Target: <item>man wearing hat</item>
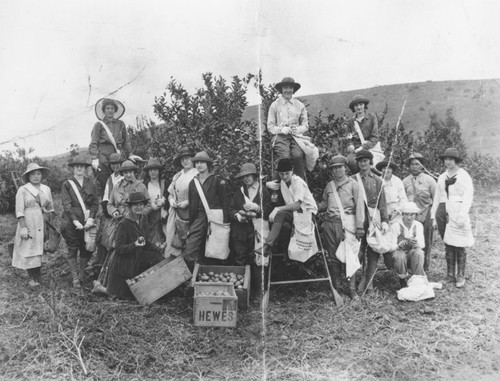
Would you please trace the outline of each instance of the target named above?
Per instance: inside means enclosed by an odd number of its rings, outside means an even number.
[[[84,269],[92,253],[86,250],[86,246],[84,238],[84,231],[89,229],[95,225],[95,217],[97,213],[99,205],[93,182],[89,177],[85,176],[86,169],[91,166],[90,159],[82,155],[78,155],[67,165],[73,169],[73,176],[62,184],[61,191],[63,211],[63,217],[61,225],[61,233],[67,244],[68,251],[66,255],[72,276],[73,287],[79,288],[84,281],[85,275]],[[77,264],[78,251],[80,254],[80,260],[79,267]]]
[[[273,142],[273,146],[278,160],[284,158],[292,158],[294,161],[294,173],[305,180],[304,153],[295,139],[292,135],[301,135],[308,131],[308,118],[306,109],[303,103],[293,97],[293,94],[302,86],[290,77],[284,77],[282,81],[276,84],[274,88],[280,92],[282,96],[273,102],[270,107],[268,114],[267,127],[270,133],[274,135]]]
[[[337,155],[332,158],[330,164],[333,176],[333,180],[328,183],[323,193],[323,199],[318,205],[318,212],[326,212],[324,219],[322,236],[325,249],[327,250],[331,265],[333,280],[335,287],[339,288],[340,284],[342,265],[336,255],[337,249],[342,240],[350,234],[353,239],[361,239],[364,235],[364,229],[365,213],[364,202],[359,191],[359,185],[355,179],[346,176],[347,158],[341,155]],[[356,277],[352,276],[350,284],[350,291],[352,299],[356,297],[354,278]],[[338,205],[337,200],[340,200],[341,206]]]
[[[416,220],[423,224],[425,243],[425,255],[424,270],[428,272],[430,264],[430,256],[433,240],[433,231],[434,217],[431,211],[434,201],[436,189],[436,181],[429,175],[424,172],[425,159],[421,154],[415,152],[405,161],[410,170],[410,175],[403,180],[403,183],[408,199],[416,204],[420,211],[416,216]]]
[[[373,161],[376,165],[383,157],[383,153],[381,148],[379,139],[378,122],[376,115],[367,111],[368,109],[369,100],[365,97],[360,95],[355,95],[348,106],[354,114],[352,118],[348,120],[347,124],[348,130],[348,140],[349,144],[347,149],[348,157],[348,164],[352,174],[358,171],[356,163],[356,153],[362,149],[371,151],[376,154]]]
[[[366,264],[365,273],[361,283],[359,284],[358,291],[363,292],[365,288],[369,291],[373,290],[372,278],[376,271],[379,254],[372,249],[367,243],[367,234],[370,222],[374,219],[381,222],[381,226],[384,233],[388,231],[388,218],[385,194],[382,190],[383,185],[382,180],[371,171],[371,166],[373,163],[373,155],[369,150],[361,149],[356,154],[356,159],[360,172],[352,176],[358,183],[365,205],[365,217],[364,226],[365,234],[361,241],[360,254],[361,263],[365,261],[365,251],[366,253]]]
[[[133,159],[137,156],[132,155],[132,148],[125,124],[120,119],[123,115],[125,111],[124,105],[120,102],[116,100],[106,98],[102,98],[95,104],[95,111],[98,121],[95,123],[91,133],[91,141],[88,149],[92,159],[92,165],[97,172],[97,180],[100,187],[101,195],[104,189],[106,180],[113,171],[110,167],[110,155],[113,153],[119,153],[122,159],[129,157]]]
[[[382,162],[376,164],[376,169],[382,172],[381,178],[383,179],[384,191],[386,197],[387,211],[391,223],[397,219],[400,219],[401,215],[400,209],[402,204],[408,201],[402,180],[393,173],[399,168],[390,157],[386,157]]]
[[[406,287],[406,280],[408,276],[408,268],[413,275],[426,275],[423,267],[424,261],[424,254],[423,249],[425,245],[423,225],[415,219],[420,212],[420,210],[414,202],[407,202],[403,203],[401,208],[402,218],[391,225],[391,236],[393,240],[391,244],[391,250],[394,269],[398,275],[401,287]]]
[[[189,213],[189,232],[186,241],[186,247],[183,255],[188,265],[192,268],[195,262],[199,261],[203,258],[208,224],[207,214],[195,184],[195,179],[199,181],[210,209],[215,217],[216,214],[220,223],[228,223],[229,221],[227,196],[226,191],[226,182],[220,177],[213,173],[213,159],[208,155],[206,151],[201,151],[196,154],[192,160],[198,172],[198,174],[190,181],[188,191]]]

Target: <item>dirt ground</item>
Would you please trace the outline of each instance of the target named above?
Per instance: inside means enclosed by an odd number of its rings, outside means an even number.
[[[500,239],[500,192],[482,192],[477,195],[472,214],[476,239],[476,245],[468,251],[467,284],[463,290],[451,285],[437,291],[434,299],[415,303],[398,301],[396,297],[397,279],[390,271],[380,271],[375,278],[376,292],[354,303],[347,300],[343,307],[335,307],[326,284],[274,287],[267,315],[256,307],[238,311],[238,328],[198,328],[193,325],[192,297],[188,289],[180,288],[151,306],[142,307],[132,302],[114,301],[90,294],[88,289],[78,293],[71,288],[68,268],[60,251],[51,256],[42,271],[44,283],[40,290],[32,291],[27,288],[27,277],[24,272],[11,267],[7,246],[13,236],[16,222],[13,216],[0,216],[0,379],[141,380],[151,379],[196,380],[496,380],[500,379],[500,266],[498,258]],[[443,243],[438,239],[433,248],[430,280],[440,280],[445,271]]]

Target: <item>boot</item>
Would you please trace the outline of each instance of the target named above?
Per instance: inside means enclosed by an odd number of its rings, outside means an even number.
[[[349,280],[349,295],[352,300],[360,299],[356,291],[356,274],[353,274],[351,278]]]
[[[442,284],[446,284],[450,283],[455,282],[455,271],[456,255],[455,248],[451,246],[447,245],[445,245],[445,255],[447,266],[447,275],[445,279],[441,281]]]
[[[406,278],[401,278],[399,279],[400,287],[401,289],[407,287],[408,285],[407,286],[407,282]]]
[[[261,273],[262,268],[258,266],[252,266],[251,271],[251,276],[252,274],[251,281],[251,299],[255,301],[256,302],[260,303],[262,296],[262,271]]]
[[[85,278],[86,274],[85,269],[89,260],[89,257],[84,256],[80,256],[80,258],[79,265],[80,263],[79,270],[79,280],[82,286],[85,282]]]
[[[36,288],[37,288],[41,285],[40,284],[36,279],[36,269],[32,268],[31,269],[27,269],[28,277],[29,275],[30,279],[28,283],[28,286],[33,289]]]
[[[333,285],[336,290],[339,290],[341,286],[341,273],[342,267],[341,269],[341,264],[336,262],[333,262],[330,269]]]
[[[464,248],[456,248],[457,256],[457,275],[456,286],[457,288],[461,288],[465,286],[465,275],[466,257],[466,253]]]
[[[67,255],[66,257],[72,278],[72,284],[74,288],[80,288],[81,286],[79,278],[79,273],[76,256],[71,256]]]

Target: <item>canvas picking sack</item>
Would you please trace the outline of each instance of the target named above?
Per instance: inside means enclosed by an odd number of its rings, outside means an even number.
[[[319,157],[319,149],[310,141],[310,137],[302,135],[293,134],[292,135],[296,142],[302,150],[304,152],[306,169],[309,171],[313,170]]]
[[[229,255],[229,247],[230,227],[230,223],[223,223],[223,210],[210,209],[199,180],[195,177],[194,182],[207,215],[208,223],[205,251],[205,257],[222,260],[226,260]]]
[[[55,253],[59,246],[61,239],[61,234],[57,230],[54,223],[55,217],[55,213],[43,213],[44,225],[44,252]]]
[[[378,141],[373,148],[369,149],[369,150],[373,155],[373,164],[374,166],[383,160],[385,156],[383,150],[382,150],[380,141]],[[354,123],[355,130],[359,138],[362,145],[364,145],[366,141],[359,125],[359,123],[355,118]]]

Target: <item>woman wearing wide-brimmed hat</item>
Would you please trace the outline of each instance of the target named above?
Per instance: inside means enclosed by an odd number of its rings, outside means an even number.
[[[41,277],[40,271],[42,262],[44,262],[44,213],[54,213],[52,197],[51,192],[49,187],[41,183],[47,176],[49,172],[48,168],[42,167],[36,163],[30,163],[22,176],[24,184],[18,190],[16,196],[16,215],[18,223],[14,240],[14,246],[12,264],[15,268],[26,269],[30,278],[29,287],[37,287],[40,285]]]
[[[119,153],[123,160],[130,158],[134,159],[136,156],[132,154],[132,148],[125,124],[120,118],[124,115],[125,109],[124,104],[117,100],[106,98],[102,98],[95,104],[95,111],[98,121],[94,125],[91,135],[91,141],[89,147],[89,152],[92,158],[92,165],[97,172],[97,180],[100,186],[101,195],[104,190],[106,181],[112,172],[109,163],[109,158],[112,153]]]
[[[404,186],[402,180],[393,173],[398,170],[398,166],[394,163],[393,158],[387,157],[381,162],[376,164],[376,169],[382,172],[381,179],[382,177],[386,199],[386,205],[389,218],[391,223],[401,218],[401,214],[400,210],[403,203],[408,201]]]
[[[379,139],[378,120],[375,114],[368,112],[369,99],[361,95],[354,96],[349,104],[349,108],[354,114],[352,118],[347,121],[349,144],[347,150],[349,167],[352,173],[357,173],[359,170],[356,163],[355,153],[363,149],[368,150],[374,155],[373,164],[375,165],[382,160],[384,156]]]
[[[161,172],[163,167],[158,159],[154,158],[150,158],[143,170],[145,173],[144,184],[148,190],[150,201],[151,199],[151,210],[148,215],[151,232],[151,239],[154,244],[160,246],[164,249],[165,235],[164,226],[168,212],[167,196],[168,196],[165,184],[165,179],[161,178]]]
[[[161,261],[163,257],[151,240],[151,231],[146,214],[146,207],[150,201],[143,192],[134,192],[129,195],[127,202],[128,208],[118,226],[115,239],[115,248],[109,260],[109,266],[105,290],[111,296],[126,299],[132,299],[133,296],[125,280],[135,277]],[[103,289],[99,285],[97,289]]]
[[[445,244],[445,253],[447,265],[447,276],[442,283],[447,283],[456,282],[456,287],[460,288],[465,285],[466,247],[471,247],[474,243],[469,213],[473,199],[473,183],[469,174],[457,165],[464,160],[456,148],[447,148],[440,158],[444,163],[446,171],[438,177],[436,197],[432,211],[437,223],[440,235],[441,235]],[[455,264],[458,269],[455,274]]]
[[[174,176],[171,183],[168,188],[168,199],[170,207],[166,230],[166,242],[165,257],[181,255],[185,246],[185,242],[188,230],[189,220],[189,199],[188,195],[189,183],[199,173],[194,167],[192,159],[195,155],[194,151],[189,147],[180,147],[178,154],[174,159],[173,163],[176,168],[182,168]]]
[[[308,119],[306,107],[303,103],[293,97],[294,93],[301,88],[300,84],[290,77],[285,77],[275,85],[275,89],[281,93],[281,97],[274,101],[269,108],[267,124],[267,128],[273,136],[273,148],[276,154],[275,161],[285,158],[291,158],[294,162],[295,173],[305,180],[305,175],[304,152],[299,145],[293,135],[302,135],[308,131]]]
[[[63,216],[61,226],[61,233],[67,244],[68,249],[66,256],[72,276],[72,281],[73,287],[79,288],[85,279],[85,268],[92,252],[87,249],[84,237],[86,231],[95,227],[95,219],[98,209],[98,197],[95,190],[94,183],[90,178],[85,175],[85,170],[91,166],[90,158],[83,155],[76,155],[68,165],[73,171],[73,176],[62,184],[61,191],[63,210]],[[78,251],[80,255],[79,264],[78,266]]]

